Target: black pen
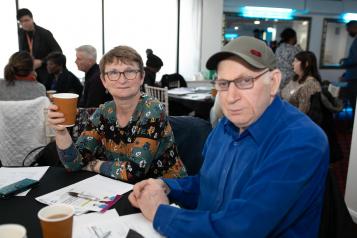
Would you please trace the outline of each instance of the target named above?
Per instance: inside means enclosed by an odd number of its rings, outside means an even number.
[[[75,192],[68,192],[68,194],[74,197],[77,197],[82,198],[87,200],[96,201],[100,201],[100,199],[94,196],[86,194]]]

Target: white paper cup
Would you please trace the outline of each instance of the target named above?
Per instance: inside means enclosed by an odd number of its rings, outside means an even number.
[[[26,238],[26,230],[24,226],[17,224],[2,224],[4,225],[0,225],[0,237],[3,238]]]
[[[76,115],[77,111],[77,103],[79,95],[78,94],[68,93],[60,93],[58,94],[54,94],[52,95],[53,99],[53,103],[59,107],[58,111],[63,113],[65,118],[65,122],[63,124],[64,126],[69,127],[74,126],[75,124]]]

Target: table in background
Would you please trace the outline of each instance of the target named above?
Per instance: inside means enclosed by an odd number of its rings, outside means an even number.
[[[28,238],[37,238],[42,237],[41,229],[39,220],[37,216],[38,211],[47,205],[38,202],[35,198],[37,197],[59,189],[72,184],[93,176],[97,173],[87,172],[88,171],[66,172],[65,168],[55,167],[50,167],[40,181],[39,186],[34,188],[24,197],[17,196],[4,200],[0,200],[0,224],[11,223],[15,223],[20,224],[26,227]],[[128,200],[129,191],[121,198],[115,206],[115,208],[120,215],[126,215],[139,212],[139,210],[132,207]]]
[[[169,90],[169,112],[170,116],[177,116],[186,115],[193,110],[195,112],[194,116],[202,118],[209,121],[210,110],[214,103],[214,99],[210,93],[211,89],[208,88],[204,90],[197,90],[192,89],[193,91],[189,93],[180,95],[181,94],[171,94]],[[192,88],[187,88],[190,89]]]

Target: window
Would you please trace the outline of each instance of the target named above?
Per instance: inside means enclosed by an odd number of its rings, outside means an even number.
[[[336,19],[324,19],[322,38],[321,46],[320,63],[320,68],[339,68],[340,60],[348,55],[348,51],[353,39],[353,38],[349,37],[345,27],[345,23],[340,22]]]
[[[104,26],[105,42],[105,50],[106,52],[118,45],[127,45],[134,48],[142,56],[145,66],[146,58],[146,49],[151,48],[154,54],[161,58],[164,64],[157,76],[155,80],[159,81],[162,74],[170,74],[176,72],[177,33],[177,0],[152,0],[148,1],[142,0],[120,1],[114,0],[106,0],[104,3],[105,28]]]
[[[1,26],[3,34],[2,33],[0,48],[1,55],[0,60],[0,78],[3,78],[3,70],[5,66],[8,62],[8,60],[12,54],[18,51],[18,42],[17,29],[16,10],[15,1],[0,1],[0,22],[2,22]]]
[[[52,33],[61,47],[63,52],[67,59],[67,68],[79,77],[83,77],[84,73],[77,70],[76,64],[74,63],[76,56],[75,48],[81,45],[89,44],[94,46],[97,50],[97,60],[101,59],[102,47],[102,32],[101,1],[76,0],[70,2],[71,7],[68,7],[69,2],[65,1],[28,0],[19,0],[19,8],[27,8],[32,12],[34,21],[38,25],[47,29]],[[14,11],[15,7],[10,9]]]

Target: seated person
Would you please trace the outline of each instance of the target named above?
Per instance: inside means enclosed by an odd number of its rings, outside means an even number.
[[[97,51],[93,46],[89,45],[83,45],[76,48],[76,60],[75,62],[79,70],[85,73],[83,94],[78,103],[79,107],[86,108],[98,107],[102,104],[113,99],[111,95],[107,91],[104,87],[100,77],[100,71],[99,66],[96,62],[97,56]]]
[[[173,74],[167,74],[163,75],[161,80],[160,83],[161,87],[166,87],[169,89],[183,87],[187,87],[187,84],[185,80],[182,75],[178,74],[179,73],[175,73]]]
[[[146,67],[144,67],[145,74],[143,86],[144,85],[146,84],[150,86],[155,86],[156,77],[156,73],[160,71],[161,67],[163,66],[163,62],[162,61],[158,56],[154,55],[152,50],[151,49],[147,49],[146,52],[147,56]],[[144,91],[143,88],[142,86],[142,91]]]
[[[49,90],[54,90],[58,93],[73,93],[77,94],[81,96],[83,88],[82,84],[76,76],[66,68],[66,57],[60,52],[53,52],[48,55],[47,60],[47,70],[49,74],[49,77],[45,83],[46,89]]]
[[[204,163],[198,175],[179,179],[151,179],[142,181],[135,185],[129,199],[133,206],[140,208],[144,216],[153,222],[154,228],[165,237],[317,237],[319,228],[326,176],[328,168],[328,145],[326,137],[320,128],[295,107],[277,97],[282,73],[277,69],[273,52],[263,41],[251,37],[243,36],[231,41],[219,52],[210,57],[206,65],[209,70],[217,69],[218,75],[215,85],[224,116],[210,134],[203,150]],[[179,208],[169,205],[169,198],[184,208]]]
[[[100,63],[101,80],[104,86],[113,97],[113,101],[107,102],[99,107],[91,117],[85,129],[74,145],[66,128],[60,125],[64,122],[63,114],[55,111],[59,108],[55,105],[49,106],[48,120],[50,124],[56,131],[56,142],[60,159],[67,170],[74,171],[82,169],[96,172],[117,179],[128,182],[134,182],[151,177],[164,177],[173,178],[182,177],[187,175],[184,165],[179,157],[172,130],[163,106],[159,101],[141,93],[140,88],[143,82],[144,73],[142,60],[139,54],[132,48],[125,46],[118,46],[104,55]]]
[[[28,52],[24,51],[20,51],[13,54],[10,58],[8,63],[4,69],[4,76],[5,80],[0,80],[0,100],[5,101],[12,101],[27,100],[34,99],[41,96],[46,96],[46,90],[44,86],[36,80],[36,73],[34,70],[34,64],[32,56]]]

